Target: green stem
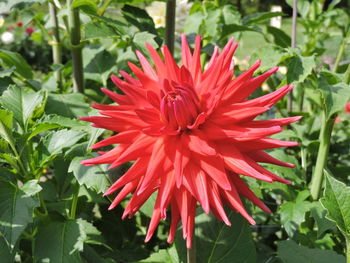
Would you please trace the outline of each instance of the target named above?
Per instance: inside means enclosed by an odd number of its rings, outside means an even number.
[[[80,188],[80,185],[77,183],[75,191],[73,196],[70,212],[70,219],[75,219],[76,214],[76,210],[78,201],[78,197]]]
[[[72,0],[67,0],[67,7],[69,11],[69,25],[70,41],[72,58],[73,66],[73,91],[76,92],[84,93],[84,79],[83,72],[82,51],[81,36],[80,27],[79,8],[72,8],[71,5]]]
[[[320,135],[319,140],[320,140],[320,144],[317,157],[315,168],[312,178],[310,192],[311,190],[311,195],[314,200],[318,200],[319,198],[322,186],[324,174],[324,169],[326,165],[330,144],[331,135],[336,115],[333,116],[327,119],[325,111],[323,113],[323,117]]]
[[[195,236],[194,234],[192,241],[192,247],[191,249],[187,249],[187,263],[196,263],[196,247]]]
[[[333,72],[337,72],[340,62],[343,56],[346,49],[348,43],[348,39],[350,36],[350,30],[349,28],[343,40],[341,45],[340,45],[339,49],[335,62],[333,69]]]
[[[348,237],[346,237],[346,257],[347,263],[350,263],[350,238]]]
[[[11,141],[9,144],[17,160],[17,162],[19,166],[22,171],[24,177],[27,177],[28,174],[26,169],[25,168],[21,158],[15,146]]]
[[[170,53],[173,54],[174,50],[175,29],[175,14],[176,4],[176,0],[167,0],[166,9],[166,17],[165,36],[165,44],[169,49]]]
[[[56,8],[54,4],[49,2],[49,9],[51,20],[54,26],[53,29],[53,38],[51,42],[50,43],[52,47],[53,57],[53,63],[56,64],[61,64],[62,62],[61,56],[62,58],[61,45],[59,31],[59,25],[57,16],[57,12]],[[61,70],[59,69],[54,73],[57,84],[59,89],[61,90],[62,88],[62,77]]]
[[[97,13],[102,16],[104,13],[106,9],[112,1],[113,0],[106,0],[98,10]]]
[[[293,6],[292,25],[292,30],[291,47],[293,48],[297,48],[296,40],[297,34],[297,16],[298,0],[294,0],[293,2]],[[292,89],[289,93],[288,100],[288,112],[292,112],[293,110],[293,92]]]
[[[344,74],[344,81],[346,84],[350,84],[350,64],[349,62],[346,72]]]

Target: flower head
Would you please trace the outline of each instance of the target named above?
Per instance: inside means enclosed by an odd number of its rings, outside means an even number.
[[[350,114],[350,102],[346,104],[345,107],[345,112],[349,114]]]
[[[20,20],[16,23],[17,27],[22,27],[23,26],[23,22]]]
[[[191,245],[197,201],[208,215],[209,211],[230,226],[230,222],[224,210],[224,204],[243,215],[252,224],[256,223],[245,209],[240,198],[241,194],[263,210],[269,212],[269,208],[249,189],[242,177],[247,176],[269,182],[291,183],[262,167],[257,163],[269,163],[289,167],[294,165],[276,159],[262,150],[297,145],[297,143],[269,138],[268,136],[282,131],[281,126],[297,121],[301,117],[296,117],[268,120],[253,120],[260,114],[268,110],[287,93],[291,90],[293,86],[287,85],[269,94],[253,99],[247,99],[267,78],[277,71],[277,67],[259,76],[253,77],[254,71],[261,65],[259,60],[249,69],[235,79],[231,62],[237,44],[231,39],[220,53],[216,47],[206,70],[202,72],[200,58],[200,37],[196,38],[194,52],[191,52],[184,34],[182,40],[182,66],[177,65],[166,46],[162,48],[163,60],[150,45],[146,44],[154,63],[154,68],[140,52],[136,52],[141,64],[142,69],[131,63],[128,63],[136,78],[123,71],[119,72],[124,80],[112,75],[112,81],[122,90],[124,96],[105,89],[102,91],[119,105],[94,105],[103,116],[85,117],[81,120],[90,121],[96,127],[114,131],[118,134],[92,145],[94,149],[114,144],[119,145],[93,159],[84,160],[81,164],[90,165],[106,163],[111,164],[111,168],[129,161],[135,161],[130,169],[106,191],[105,196],[119,191],[109,209],[114,208],[127,194],[133,194],[124,212],[123,217],[132,217],[153,193],[157,193],[154,209],[147,235],[146,242],[150,239],[161,219],[165,219],[167,208],[171,207],[171,224],[168,242],[173,242],[179,221],[182,221],[183,236],[187,241],[187,247]]]
[[[34,31],[35,33],[35,29],[31,27],[29,27],[25,29],[26,33],[30,36]]]
[[[1,36],[1,41],[5,44],[10,44],[14,42],[15,38],[14,39],[14,34],[8,31],[5,31]]]

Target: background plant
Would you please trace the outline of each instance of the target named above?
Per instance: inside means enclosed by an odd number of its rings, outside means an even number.
[[[0,253],[3,262],[41,262],[48,257],[51,262],[186,262],[185,246],[180,237],[172,247],[166,243],[167,222],[162,223],[153,239],[148,244],[143,242],[153,205],[151,199],[133,219],[121,220],[122,206],[108,212],[109,200],[102,197],[102,193],[129,165],[110,170],[106,166],[86,167],[79,164],[80,160],[93,155],[89,148],[97,139],[109,135],[78,120],[79,117],[97,114],[89,109],[93,103],[111,103],[99,88],[117,89],[109,79],[110,74],[123,70],[128,71],[127,60],[137,63],[134,51],[139,50],[146,54],[144,42],[149,42],[155,49],[163,45],[166,28],[155,26],[154,19],[144,10],[152,1],[127,0],[119,1],[73,0],[69,8],[79,10],[81,41],[72,44],[68,9],[66,2],[38,0],[24,1],[0,1],[0,7],[5,22],[0,29],[0,34],[11,31],[15,40],[8,44],[1,42],[0,59]],[[286,150],[271,150],[271,154],[285,161],[296,164],[296,168],[292,169],[267,165],[270,170],[292,181],[293,185],[270,184],[248,180],[250,187],[264,200],[274,213],[267,214],[256,208],[249,207],[258,225],[250,227],[238,214],[230,213],[230,220],[236,224],[229,228],[198,210],[196,236],[197,262],[310,262],[344,262],[349,261],[349,216],[350,134],[350,115],[344,111],[345,104],[350,101],[349,74],[349,16],[347,3],[339,1],[298,0],[298,20],[297,49],[291,49],[291,0],[283,4],[283,13],[269,13],[269,4],[264,1],[253,5],[246,1],[219,1],[192,2],[183,30],[188,36],[192,45],[196,34],[203,35],[203,61],[208,61],[215,45],[222,46],[232,35],[240,43],[235,60],[235,71],[237,75],[257,58],[262,60],[261,72],[275,65],[288,68],[287,72],[279,71],[255,93],[259,95],[288,83],[295,84],[293,111],[288,113],[286,100],[281,101],[266,117],[285,117],[291,115],[304,115],[303,120],[288,129],[277,138],[297,140],[301,146]],[[84,92],[73,92],[73,65],[70,52],[73,47],[81,49]],[[320,174],[321,182],[317,187],[318,196],[309,194],[310,184],[315,174]],[[272,27],[269,23],[270,18],[283,15],[282,29]],[[180,44],[176,35],[174,53],[175,57],[179,57]],[[323,165],[315,166],[319,150]],[[49,6],[57,11],[49,13]]]

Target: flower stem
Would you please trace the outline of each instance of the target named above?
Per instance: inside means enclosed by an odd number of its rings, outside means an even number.
[[[71,5],[72,0],[67,0],[67,7],[69,11],[69,25],[70,41],[72,58],[73,66],[73,91],[83,93],[84,91],[83,63],[82,62],[82,45],[80,41],[81,39],[80,25],[79,10],[78,8],[72,8]]]
[[[296,48],[297,46],[296,42],[297,32],[297,14],[298,0],[294,0],[293,2],[293,6],[292,25],[292,29],[291,46],[292,48]],[[289,93],[288,102],[288,111],[291,112],[293,111],[293,91],[292,89]]]
[[[344,81],[346,84],[350,84],[350,64],[349,62],[346,72],[344,74]]]
[[[193,236],[192,243],[192,247],[191,249],[187,249],[187,263],[196,263],[196,244],[195,240],[196,240],[195,236]]]
[[[80,188],[80,186],[77,182],[76,187],[73,197],[70,211],[70,219],[75,219],[76,214],[76,210],[78,201],[78,197]]]
[[[343,40],[341,45],[340,45],[338,53],[336,59],[333,69],[333,72],[337,72],[340,62],[343,56],[349,40],[348,39],[350,36],[350,28],[349,28]]]
[[[170,53],[173,54],[174,50],[175,29],[175,14],[176,4],[176,0],[167,0],[166,9],[166,17],[165,36],[165,44],[169,49]]]
[[[350,237],[346,237],[346,259],[347,261],[345,262],[350,263]]]
[[[55,6],[53,3],[49,2],[49,10],[51,19],[54,26],[53,29],[53,38],[51,42],[50,40],[51,47],[52,45],[53,59],[53,63],[56,64],[61,64],[62,62],[61,58],[62,56],[61,49],[61,45],[59,31],[59,27],[57,15],[57,11]],[[61,70],[59,69],[54,73],[57,84],[59,89],[61,90],[62,88],[62,77]]]
[[[319,140],[320,138],[320,144],[317,157],[315,169],[312,177],[310,191],[311,191],[311,195],[314,200],[318,200],[321,191],[324,174],[324,168],[326,165],[330,144],[331,135],[335,120],[337,116],[336,114],[327,119],[325,109],[323,112],[323,118],[320,135]],[[340,47],[335,64],[333,68],[333,72],[336,73],[337,69],[338,69],[339,63],[343,55],[347,45],[347,40],[350,35],[350,28],[347,32],[345,37]],[[350,76],[350,64],[347,70],[344,75],[344,82],[349,84],[350,79],[349,74]]]
[[[311,195],[314,200],[318,200],[321,191],[324,173],[324,168],[326,165],[327,158],[329,150],[330,144],[331,135],[336,115],[333,116],[327,119],[325,111],[323,113],[323,118],[320,135],[319,140],[320,138],[320,144],[317,157],[315,168],[312,178],[310,192],[311,190]]]

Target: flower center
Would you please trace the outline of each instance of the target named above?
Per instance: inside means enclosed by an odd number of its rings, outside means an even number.
[[[183,87],[178,87],[164,95],[161,101],[161,113],[163,121],[167,124],[168,127],[174,130],[185,130],[190,125],[194,122],[198,114],[198,106],[199,102],[197,97],[191,89]]]

